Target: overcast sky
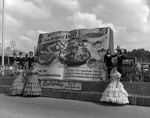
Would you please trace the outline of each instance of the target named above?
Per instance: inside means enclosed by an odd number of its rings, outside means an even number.
[[[114,40],[115,46],[120,45],[128,50],[143,48],[150,51],[150,0],[5,0],[5,22],[4,27],[5,25],[4,31],[5,47],[9,46],[11,40],[14,39],[17,45],[17,48],[22,50],[27,51],[33,50],[33,47],[36,46],[39,34],[45,32],[50,32],[63,30],[67,30],[67,31],[75,29],[84,28],[110,27],[114,33]],[[0,0],[1,9],[2,11],[2,0]],[[0,30],[0,37],[1,35],[1,29]],[[0,15],[3,13],[0,11]],[[1,28],[1,23],[0,27]]]

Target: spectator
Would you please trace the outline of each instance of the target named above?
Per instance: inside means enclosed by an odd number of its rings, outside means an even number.
[[[16,71],[17,68],[17,55],[14,51],[13,53],[13,66]]]

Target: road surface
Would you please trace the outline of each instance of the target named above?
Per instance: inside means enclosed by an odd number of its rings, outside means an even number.
[[[60,99],[41,97],[19,97],[17,96],[13,97],[2,94],[0,94],[0,118],[150,118],[150,107],[135,106],[129,105],[123,105],[125,106],[105,103],[98,103],[92,102],[78,101],[72,100]]]

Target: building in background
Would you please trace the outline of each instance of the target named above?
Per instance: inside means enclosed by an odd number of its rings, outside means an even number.
[[[4,57],[5,55],[4,60],[4,64],[7,65],[12,65],[13,63],[14,50],[10,49],[4,49]],[[15,52],[17,56],[19,56],[19,52],[22,52],[24,57],[26,53],[26,52],[20,50],[16,50]],[[2,50],[1,52],[2,48],[0,48],[0,65],[2,65]]]

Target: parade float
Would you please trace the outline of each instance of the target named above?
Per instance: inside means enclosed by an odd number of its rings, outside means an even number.
[[[106,69],[103,65],[103,57],[105,53],[108,48],[114,51],[113,32],[110,28],[105,28],[85,29],[81,29],[70,31],[63,31],[48,33],[40,34],[38,39],[37,48],[35,56],[36,60],[35,63],[35,67],[37,71],[40,84],[42,91],[42,96],[45,97],[58,98],[65,99],[93,101],[99,101],[102,93],[105,89],[109,83],[105,81],[106,77]],[[125,88],[129,94],[129,104],[136,105],[150,106],[150,89],[149,87],[150,83],[145,82],[129,82],[131,79],[126,82],[122,82]],[[0,78],[0,92],[5,93],[9,93],[13,83],[14,79],[6,78]],[[129,66],[129,70],[125,67],[126,71],[122,70],[127,73],[126,77],[130,74],[135,77],[135,70]],[[125,60],[129,62],[131,59]],[[127,63],[126,66],[131,65]]]

